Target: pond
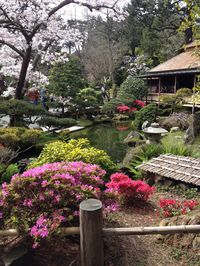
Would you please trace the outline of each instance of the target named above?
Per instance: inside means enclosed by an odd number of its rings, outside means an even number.
[[[78,132],[72,133],[71,136],[73,138],[78,138],[82,137],[84,138],[88,138],[92,146],[96,148],[101,149],[107,152],[112,158],[114,162],[118,163],[122,161],[125,156],[127,148],[127,144],[123,143],[123,141],[131,130],[130,126],[131,122],[129,121],[125,121],[127,122],[108,123],[104,124],[100,124],[92,126]]]

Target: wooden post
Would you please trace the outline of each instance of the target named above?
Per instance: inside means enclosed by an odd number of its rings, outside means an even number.
[[[94,199],[87,199],[89,200],[84,200],[80,205],[80,234],[81,256],[81,266],[103,266],[104,264],[103,240],[102,223],[102,205],[101,201]]]
[[[160,100],[161,86],[161,77],[159,77],[159,81],[158,94],[158,108],[160,108]]]
[[[174,90],[174,94],[176,94],[177,88],[177,76],[175,76]]]
[[[196,81],[196,77],[194,73],[194,81],[193,94],[193,101],[192,110],[192,114],[196,113],[195,112],[195,93]]]

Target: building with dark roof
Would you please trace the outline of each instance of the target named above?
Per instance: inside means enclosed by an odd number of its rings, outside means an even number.
[[[192,89],[196,83],[197,77],[200,73],[200,56],[199,52],[200,46],[200,42],[194,41],[184,47],[184,51],[176,56],[157,66],[151,69],[150,71],[140,77],[147,79],[148,90],[148,94],[147,101],[154,101],[158,100],[158,96],[165,94],[174,94],[178,89],[183,88],[188,88]]]

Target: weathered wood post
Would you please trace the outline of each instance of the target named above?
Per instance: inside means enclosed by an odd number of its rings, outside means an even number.
[[[81,266],[103,266],[104,264],[103,240],[102,223],[102,202],[96,199],[87,199],[89,200],[84,200],[80,205],[80,235],[81,257]]]

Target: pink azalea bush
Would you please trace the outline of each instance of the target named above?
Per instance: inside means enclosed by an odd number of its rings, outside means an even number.
[[[135,105],[140,108],[143,108],[145,106],[145,102],[144,102],[140,100],[134,100],[133,104],[134,102],[134,106]]]
[[[195,208],[199,205],[198,201],[194,200],[187,200],[183,201],[171,199],[162,198],[159,200],[159,204],[161,215],[162,216],[166,218],[169,217],[180,215],[182,214],[182,215],[186,214]]]
[[[124,113],[129,112],[130,108],[129,106],[125,105],[121,105],[117,107],[117,109],[120,113]]]
[[[34,240],[34,247],[37,246],[41,239],[45,238],[51,235],[60,225],[65,226],[74,225],[78,223],[79,204],[83,200],[89,198],[101,198],[104,192],[101,192],[101,188],[104,184],[103,178],[106,172],[96,165],[80,162],[59,162],[48,164],[25,171],[23,174],[17,174],[13,176],[10,184],[3,183],[0,198],[1,213],[0,214],[2,228],[16,228],[16,227],[22,230],[30,229],[29,234]],[[116,206],[109,202],[111,206],[107,206],[109,210],[115,210]]]
[[[154,192],[156,188],[150,186],[141,180],[134,181],[126,175],[122,173],[116,173],[111,175],[110,179],[112,180],[106,184],[107,189],[107,193],[108,192],[114,193],[120,196],[120,200],[124,203],[127,204],[131,204],[137,202],[146,202]]]

